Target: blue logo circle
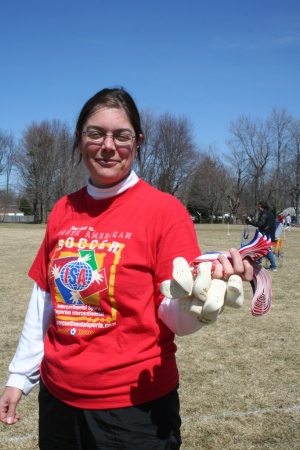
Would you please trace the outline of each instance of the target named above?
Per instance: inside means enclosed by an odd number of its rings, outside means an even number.
[[[60,279],[63,285],[67,288],[73,291],[80,291],[88,288],[92,281],[92,270],[90,266],[86,263],[82,261],[72,261],[74,262],[67,263],[62,269],[60,273]]]

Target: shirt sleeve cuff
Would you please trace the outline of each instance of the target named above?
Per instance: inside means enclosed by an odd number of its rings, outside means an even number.
[[[28,395],[30,392],[39,381],[39,375],[32,377],[32,380],[28,379],[26,376],[17,374],[11,374],[8,379],[6,386],[18,388],[18,389],[22,390],[23,394]]]

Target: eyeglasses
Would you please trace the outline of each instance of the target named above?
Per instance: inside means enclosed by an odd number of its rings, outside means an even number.
[[[97,130],[88,130],[86,131],[82,131],[82,134],[85,134],[87,141],[93,142],[99,144],[103,144],[103,143],[107,137],[109,137],[113,139],[115,145],[117,146],[126,145],[130,144],[135,137],[130,134],[125,132],[113,134],[107,134],[101,131]]]

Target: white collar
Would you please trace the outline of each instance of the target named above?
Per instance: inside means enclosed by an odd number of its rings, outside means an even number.
[[[87,185],[87,191],[89,195],[93,198],[97,200],[101,200],[113,197],[125,191],[136,184],[139,180],[139,179],[135,172],[132,170],[128,177],[119,183],[111,187],[107,188],[99,188],[92,185],[90,178],[88,178]]]

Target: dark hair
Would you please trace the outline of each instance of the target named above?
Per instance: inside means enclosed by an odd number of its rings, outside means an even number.
[[[138,138],[140,134],[143,134],[139,112],[133,99],[129,93],[122,87],[117,88],[106,88],[98,92],[85,103],[78,117],[76,128],[77,133],[76,134],[72,150],[73,158],[81,139],[81,132],[84,125],[88,118],[97,110],[105,107],[108,108],[115,108],[124,110]],[[138,146],[137,151],[137,156],[140,161],[140,152]],[[78,164],[81,160],[83,156],[79,153],[79,157]]]
[[[260,201],[258,204],[258,206],[260,206],[265,210],[269,210],[269,206],[267,202],[263,201]]]

